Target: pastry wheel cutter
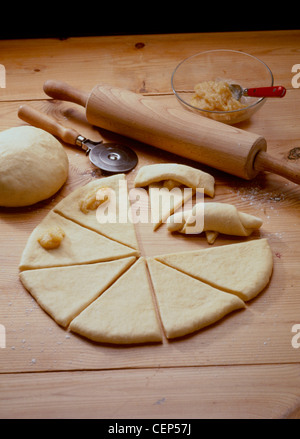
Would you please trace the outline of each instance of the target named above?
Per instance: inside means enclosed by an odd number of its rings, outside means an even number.
[[[88,139],[81,135],[74,128],[66,128],[47,115],[25,104],[19,107],[18,114],[19,118],[34,126],[45,130],[69,144],[81,147],[89,156],[90,161],[97,167],[104,171],[111,173],[120,173],[132,170],[136,165],[138,161],[138,158],[135,152],[127,146],[116,143],[105,143],[101,140],[97,142]]]

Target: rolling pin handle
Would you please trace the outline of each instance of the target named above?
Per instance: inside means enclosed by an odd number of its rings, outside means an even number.
[[[297,184],[300,184],[300,167],[292,164],[285,164],[280,160],[271,156],[264,151],[260,151],[256,156],[254,162],[254,168],[258,171],[264,171],[271,172],[275,174],[279,175]]]
[[[62,100],[75,103],[85,107],[88,99],[88,94],[69,85],[63,82],[54,80],[49,80],[44,83],[43,88],[44,92],[50,97],[57,100]]]

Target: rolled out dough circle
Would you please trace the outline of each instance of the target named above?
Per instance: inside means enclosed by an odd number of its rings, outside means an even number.
[[[50,197],[58,191],[65,182],[68,176],[69,163],[67,154],[59,141],[52,135],[41,129],[30,126],[19,126],[0,132],[0,205],[8,207],[24,206],[28,206]]]

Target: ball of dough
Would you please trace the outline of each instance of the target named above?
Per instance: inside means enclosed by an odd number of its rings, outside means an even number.
[[[69,164],[68,157],[61,143],[52,135],[41,129],[29,126],[16,127],[0,132],[0,205],[8,207],[25,206],[33,204],[50,197],[57,192],[66,181],[68,174]]]

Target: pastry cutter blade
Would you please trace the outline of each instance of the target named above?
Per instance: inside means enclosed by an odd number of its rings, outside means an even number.
[[[96,166],[102,170],[108,172],[126,172],[132,170],[136,166],[138,159],[136,153],[132,149],[118,143],[103,143],[103,141],[95,142],[85,138],[83,136],[79,135],[76,140],[76,145],[81,147],[89,156],[90,161]]]
[[[118,173],[127,172],[133,169],[138,163],[138,158],[135,152],[130,148],[124,145],[117,143],[103,143],[103,140],[96,142],[88,139],[81,135],[73,128],[66,128],[47,115],[25,104],[19,108],[18,113],[19,118],[39,128],[41,128],[58,137],[66,143],[78,146],[85,150],[91,162],[97,167],[105,172],[114,173]]]

